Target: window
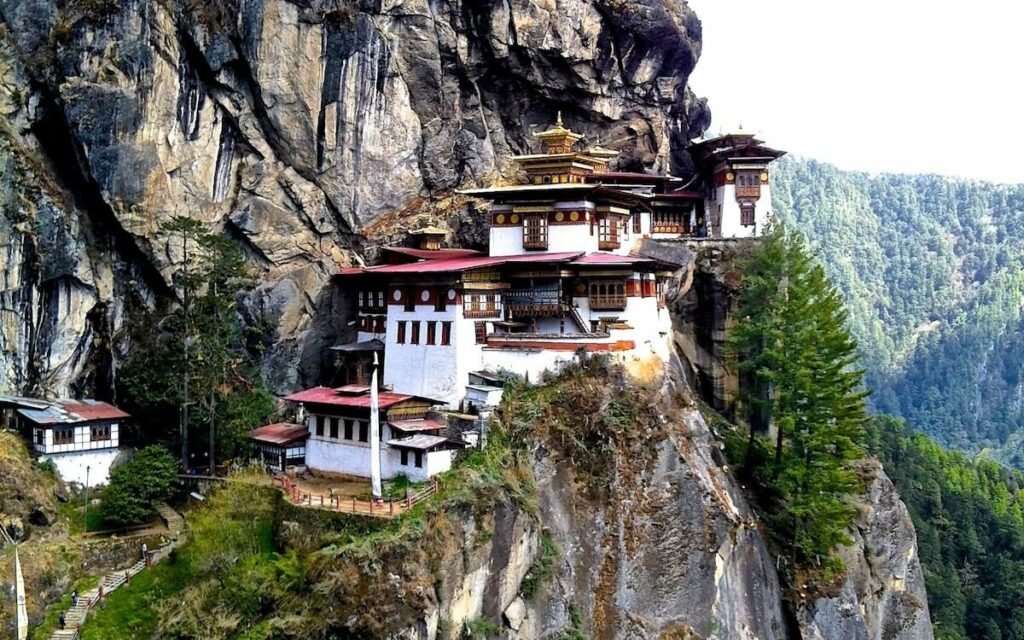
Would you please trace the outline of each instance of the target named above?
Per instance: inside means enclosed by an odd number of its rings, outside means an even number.
[[[90,437],[91,441],[96,441],[111,440],[111,425],[98,425],[90,427]]]
[[[637,234],[641,233],[641,216],[639,212],[636,212],[632,214],[633,233]]]
[[[359,442],[368,442],[369,430],[369,423],[366,421],[359,421]]]
[[[413,287],[407,287],[404,291],[404,311],[410,312],[415,310],[415,291]]]
[[[656,233],[689,233],[690,211],[669,211],[659,210],[654,213],[653,218],[653,231]]]
[[[435,307],[435,311],[441,312],[446,311],[447,303],[447,288],[441,286],[436,292]]]
[[[524,217],[524,228],[523,245],[524,249],[547,249],[548,245],[547,215],[530,215]]]
[[[337,440],[339,431],[338,418],[336,417],[331,417],[329,425],[329,437]]]
[[[374,319],[373,332],[376,333],[384,333],[385,331],[386,316],[379,316]]]
[[[487,340],[486,322],[477,322],[474,324],[475,336],[475,344],[486,344]]]
[[[353,426],[356,421],[354,420],[344,420],[344,440],[353,440]]]
[[[441,324],[442,328],[441,333],[441,344],[446,346],[451,344],[451,332],[452,322],[448,321],[443,321]]]
[[[599,249],[614,249],[620,246],[620,235],[619,221],[618,217],[609,214],[601,217],[599,220]]]
[[[397,326],[396,342],[399,344],[405,344],[406,338],[406,321],[398,321]]]
[[[426,342],[427,345],[436,345],[436,329],[437,321],[427,321]]]
[[[40,429],[34,429],[35,437],[35,443],[41,446],[45,444],[45,434],[44,430]]]
[[[753,226],[755,223],[755,205],[752,203],[741,203],[741,225],[746,226]]]
[[[403,467],[408,465],[408,450],[404,449],[400,449],[400,463]]]
[[[59,429],[54,429],[53,434],[53,443],[56,445],[66,445],[74,443],[74,428],[61,428]]]
[[[411,338],[410,343],[415,345],[420,343],[420,321],[412,321],[411,324],[412,331],[411,332]]]
[[[322,437],[324,434],[325,416],[316,416],[316,436]]]
[[[415,467],[422,468],[423,464],[423,451],[415,451]]]
[[[625,282],[621,280],[597,280],[589,282],[589,305],[591,309],[598,310],[623,310],[626,306]]]

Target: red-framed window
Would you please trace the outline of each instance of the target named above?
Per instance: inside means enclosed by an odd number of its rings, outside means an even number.
[[[441,345],[451,345],[451,334],[452,322],[448,321],[443,321],[441,324]]]
[[[396,342],[399,344],[405,344],[406,340],[406,321],[398,321],[397,325]]]
[[[437,321],[427,321],[426,340],[426,345],[436,345],[436,331]]]

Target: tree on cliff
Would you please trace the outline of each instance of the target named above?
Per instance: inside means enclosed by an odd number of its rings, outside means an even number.
[[[100,513],[104,523],[113,526],[125,526],[140,523],[151,513],[153,502],[167,499],[172,494],[172,483],[177,472],[177,465],[174,457],[162,446],[157,445],[144,448],[135,454],[131,460],[115,468],[111,471],[109,484],[103,495],[100,507]]]
[[[274,408],[274,398],[258,379],[254,355],[236,308],[236,297],[251,281],[240,249],[225,236],[208,231],[200,222],[178,216],[162,227],[171,244],[176,244],[182,249],[182,259],[172,278],[179,303],[144,329],[146,335],[135,341],[136,348],[122,369],[119,380],[135,416],[151,430],[151,436],[166,442],[177,442],[187,449],[189,432],[210,434],[209,449],[216,449],[222,459],[238,455],[247,430],[257,426]],[[206,445],[191,446],[188,466],[206,466],[212,463]],[[172,416],[177,416],[189,426],[184,432],[175,426]]]
[[[778,226],[766,237],[760,250],[744,266],[744,284],[738,300],[738,323],[729,340],[741,374],[749,382],[741,400],[750,428],[743,472],[765,484],[774,498],[768,506],[775,536],[798,564],[826,559],[825,569],[839,568],[839,560],[829,557],[833,548],[846,540],[845,532],[854,513],[845,498],[859,487],[849,462],[864,457],[865,398],[869,395],[863,389],[863,370],[857,367],[856,344],[845,327],[846,313],[841,298],[799,237]],[[768,424],[776,436],[765,446],[758,436],[758,425]]]

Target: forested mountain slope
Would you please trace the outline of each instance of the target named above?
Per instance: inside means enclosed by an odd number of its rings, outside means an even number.
[[[1024,185],[1001,185],[929,175],[879,175],[842,171],[828,164],[786,157],[776,164],[773,180],[774,211],[780,219],[804,232],[819,252],[831,277],[846,295],[852,331],[861,343],[876,409],[900,415],[942,443],[964,449],[998,448],[1000,457],[1019,465],[1023,459],[1016,443],[1024,421],[1024,317],[1021,310],[1024,291]]]

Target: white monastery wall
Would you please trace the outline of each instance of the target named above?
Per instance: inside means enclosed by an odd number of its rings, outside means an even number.
[[[108,448],[106,449],[43,455],[40,459],[53,461],[61,477],[67,482],[85,485],[87,480],[91,487],[109,482],[110,472],[120,452],[117,448]]]

